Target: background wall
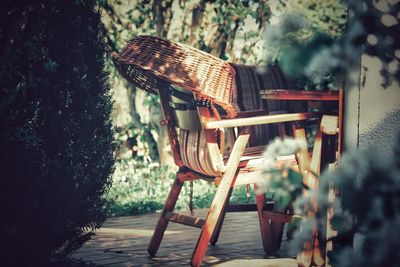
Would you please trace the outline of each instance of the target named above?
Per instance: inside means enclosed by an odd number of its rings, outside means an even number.
[[[348,85],[346,88],[345,121],[345,149],[349,149],[358,147],[362,149],[372,148],[377,154],[388,155],[391,151],[392,145],[396,142],[400,135],[400,91],[399,84],[394,82],[387,88],[382,87],[382,79],[379,72],[381,64],[379,59],[369,56],[363,55],[361,59],[361,69],[355,70],[350,74]],[[351,83],[350,80],[354,80],[358,82]]]

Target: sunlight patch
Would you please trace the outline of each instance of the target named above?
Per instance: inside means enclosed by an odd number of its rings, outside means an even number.
[[[133,229],[128,229],[114,228],[104,227],[95,232],[98,234],[99,233],[104,234],[102,233],[109,234],[117,234],[117,235],[121,234],[126,235],[130,235],[144,237],[150,237],[153,235],[154,231],[154,230]],[[183,233],[180,231],[165,231],[165,235],[178,234]]]

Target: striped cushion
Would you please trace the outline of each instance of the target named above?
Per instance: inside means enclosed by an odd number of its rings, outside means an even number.
[[[262,68],[262,72],[258,72],[259,79],[261,86],[262,90],[275,89],[290,89],[294,90],[299,89],[296,84],[295,81],[285,76],[285,75],[281,69],[278,65],[269,65]],[[279,111],[280,110],[284,110],[288,108],[288,103],[283,101],[267,100],[266,106],[269,112]]]
[[[286,103],[281,101],[269,101],[266,103],[260,98],[260,91],[268,89],[295,89],[295,83],[285,77],[281,69],[277,65],[272,65],[262,68],[257,68],[256,66],[233,64],[232,65],[236,72],[235,79],[233,100],[233,104],[239,111],[245,111],[263,109],[272,114],[275,111],[286,109]],[[250,146],[265,145],[274,137],[278,134],[277,125],[261,125],[253,127],[251,131]],[[264,70],[260,73],[258,69]]]
[[[206,140],[203,130],[197,131],[192,131],[180,129],[179,132],[179,137],[180,153],[183,164],[193,170],[202,174],[209,176],[219,176],[219,173],[213,169],[207,147]]]

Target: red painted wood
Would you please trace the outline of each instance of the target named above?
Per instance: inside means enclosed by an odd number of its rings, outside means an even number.
[[[165,231],[168,225],[169,220],[166,218],[166,214],[173,211],[177,200],[179,195],[182,188],[183,182],[180,181],[178,177],[177,177],[174,182],[172,186],[164,207],[163,212],[161,213],[153,235],[147,249],[148,253],[152,256],[154,256],[158,250]]]
[[[296,90],[285,90],[277,89],[275,90],[263,90],[260,92],[262,99],[277,100],[314,100],[335,101],[339,101],[339,91],[318,91],[312,90],[313,91]]]

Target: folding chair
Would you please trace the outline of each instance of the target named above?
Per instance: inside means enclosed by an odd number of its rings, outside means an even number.
[[[309,112],[270,115],[266,115],[264,111],[251,112],[253,111],[240,112],[233,102],[234,90],[235,69],[229,64],[208,54],[188,46],[152,36],[137,36],[119,53],[113,53],[113,60],[122,76],[139,87],[151,93],[158,93],[159,95],[164,117],[162,124],[168,128],[169,137],[175,162],[179,169],[147,250],[151,256],[156,254],[169,221],[200,228],[201,232],[192,256],[191,265],[196,266],[200,265],[209,243],[217,242],[233,186],[240,185],[253,184],[263,178],[261,171],[263,146],[248,147],[252,126],[287,122],[293,125],[295,134],[305,140],[304,130],[297,123],[313,118],[318,118],[318,114]],[[206,219],[197,218],[180,214],[174,212],[174,207],[184,182],[202,179],[216,182],[218,186]],[[229,211],[258,211],[263,244],[265,252],[273,252],[278,249],[282,238],[282,223],[290,221],[291,217],[287,210],[283,212],[276,212],[267,205],[265,197],[261,195],[256,197],[257,204],[253,206],[244,206],[230,207]],[[239,133],[230,152],[224,154],[224,128],[240,127]],[[297,161],[308,160],[307,150],[302,150],[296,156]],[[270,224],[270,220],[279,222],[279,233],[275,234]],[[297,163],[293,156],[292,165]]]

